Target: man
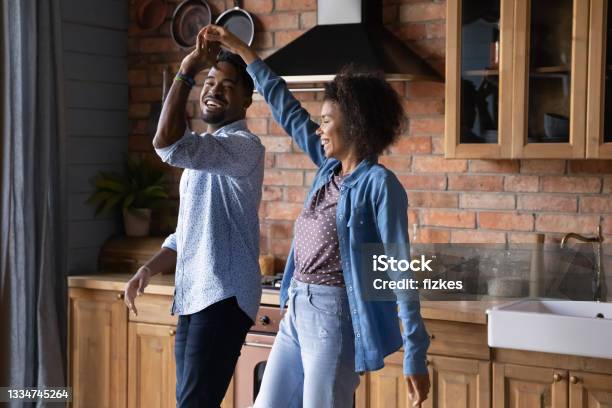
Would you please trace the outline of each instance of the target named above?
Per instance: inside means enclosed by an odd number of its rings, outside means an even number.
[[[204,28],[198,35],[195,50],[185,57],[165,102],[153,144],[162,161],[184,169],[180,183],[180,206],[176,232],[166,239],[161,250],[134,275],[125,287],[125,303],[136,314],[135,295],[142,294],[151,276],[164,271],[176,270],[174,300],[171,313],[180,315],[175,340],[177,407],[219,407],[227,389],[246,334],[255,319],[261,296],[261,290],[258,260],[259,250],[259,232],[258,209],[261,197],[264,163],[264,148],[257,137],[248,130],[244,118],[252,100],[253,84],[240,57],[223,51],[217,56],[219,45],[204,40]],[[210,67],[200,97],[200,106],[208,131],[199,136],[185,128],[185,108],[195,75]]]

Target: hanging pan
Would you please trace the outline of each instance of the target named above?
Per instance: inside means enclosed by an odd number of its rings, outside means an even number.
[[[234,8],[225,11],[218,17],[215,23],[217,25],[223,27],[235,35],[249,45],[251,45],[254,37],[254,24],[251,15],[245,10],[239,7],[237,0],[234,0]]]
[[[185,0],[177,6],[173,15],[171,25],[171,31],[173,40],[182,48],[191,48],[195,46],[197,35],[202,28],[210,24],[212,20],[210,7],[205,0]]]

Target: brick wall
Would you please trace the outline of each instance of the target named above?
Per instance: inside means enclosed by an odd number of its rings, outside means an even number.
[[[444,84],[415,82],[398,85],[396,89],[402,94],[410,122],[407,132],[381,161],[396,173],[408,192],[411,207],[409,211],[410,232],[413,240],[423,242],[521,242],[532,239],[535,232],[545,232],[549,241],[557,241],[564,232],[573,231],[589,234],[601,223],[608,241],[612,240],[612,161],[519,160],[444,160],[443,154],[444,110]],[[248,113],[249,128],[260,136],[267,149],[261,220],[261,250],[285,258],[290,245],[293,222],[299,212],[314,174],[314,167],[270,117],[266,104],[256,97]],[[155,33],[142,33],[131,22],[129,34],[130,100],[130,152],[137,154],[151,154],[150,138],[145,132],[150,103],[159,99],[161,92],[161,66],[169,63],[175,71],[184,53],[173,44],[169,34],[169,21]],[[442,73],[444,65],[445,25],[445,3],[441,1],[406,0],[385,0],[384,16],[387,26]],[[266,56],[316,23],[316,0],[244,0],[244,7],[255,15],[256,27],[255,45],[261,55]],[[314,116],[320,113],[321,94],[301,92],[298,96]],[[197,116],[199,89],[194,89],[189,105],[190,117]],[[208,0],[215,16],[225,8],[224,1]],[[171,169],[174,195],[180,173]],[[192,128],[201,131],[204,127],[200,120],[191,119]],[[175,0],[168,3],[174,8]]]

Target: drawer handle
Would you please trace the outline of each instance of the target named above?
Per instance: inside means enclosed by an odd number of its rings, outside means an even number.
[[[246,346],[261,348],[269,349],[273,348],[271,344],[265,344],[253,342],[246,341],[244,344]]]
[[[122,293],[117,293],[116,297],[119,301],[120,300],[124,299],[124,294]]]
[[[433,334],[429,334],[429,338],[430,340],[434,340],[435,339],[435,335]]]
[[[553,380],[554,382],[558,382],[562,380],[563,378],[563,376],[557,373],[556,372],[553,376]]]
[[[260,321],[261,325],[268,325],[270,322],[270,318],[266,315],[264,315],[259,318],[259,323]]]
[[[176,334],[176,330],[172,329],[169,330],[169,335],[172,336],[174,336]]]
[[[572,384],[576,384],[580,382],[580,379],[578,377],[574,376],[570,376],[570,381]]]

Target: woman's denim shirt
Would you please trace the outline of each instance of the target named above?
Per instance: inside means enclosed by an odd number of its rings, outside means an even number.
[[[358,372],[376,370],[384,366],[384,357],[404,346],[404,375],[427,373],[426,354],[429,344],[429,339],[420,314],[419,300],[401,301],[365,301],[363,294],[362,281],[359,275],[362,245],[370,243],[407,247],[409,243],[407,223],[407,196],[403,187],[393,173],[373,160],[364,160],[344,180],[340,190],[336,219],[343,273],[349,302],[355,342],[355,368]],[[275,74],[262,60],[258,59],[247,66],[247,70],[253,79],[257,90],[267,102],[274,118],[294,140],[310,157],[319,168],[307,199],[308,204],[314,192],[329,182],[340,163],[337,159],[325,158],[319,138],[315,132],[319,125],[310,119],[310,115],[291,94],[284,80]],[[288,289],[295,269],[292,245],[288,258],[281,287],[281,306],[285,307],[288,297]],[[397,317],[401,318],[403,329],[401,334]]]

